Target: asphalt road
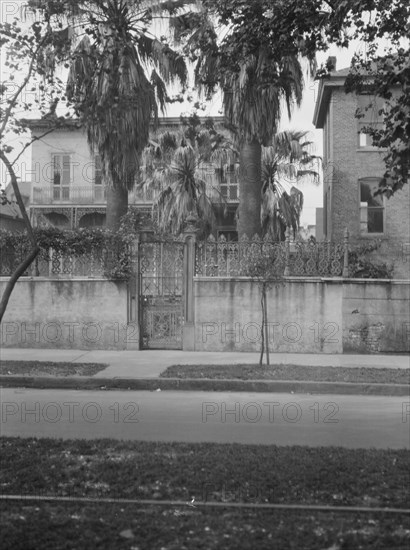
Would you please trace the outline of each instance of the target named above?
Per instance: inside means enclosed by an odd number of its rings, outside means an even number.
[[[280,394],[264,393],[240,393],[168,391],[158,392],[136,391],[92,391],[17,389],[1,389],[1,436],[76,438],[108,438],[155,441],[214,442],[261,444],[324,446],[340,446],[352,448],[410,448],[410,399],[399,397]]]

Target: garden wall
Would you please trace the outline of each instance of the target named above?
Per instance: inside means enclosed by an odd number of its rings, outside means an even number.
[[[124,281],[115,282],[104,279],[55,279],[38,277],[34,279],[23,277],[16,283],[1,325],[1,342],[4,347],[80,349],[126,349],[136,332],[135,327],[127,326],[127,285]],[[0,292],[3,292],[7,279],[3,277],[0,280]]]
[[[270,349],[275,352],[332,353],[354,352],[358,353],[381,352],[401,352],[409,350],[410,328],[410,286],[408,281],[358,280],[335,278],[288,278],[285,284],[270,289],[267,296]],[[213,278],[197,277],[194,284],[195,314],[195,350],[200,351],[259,351],[261,340],[261,320],[260,289],[258,283],[247,278]]]
[[[408,281],[390,281],[346,280],[343,285],[343,351],[359,353],[384,352],[408,352],[410,348],[410,285]]]
[[[410,348],[410,281],[365,280],[334,278],[294,278],[287,278],[285,283],[268,290],[268,334],[272,352],[335,353],[407,352]],[[127,321],[132,316],[127,282],[94,278],[27,278],[18,281],[10,299],[1,327],[1,343],[3,347],[81,349],[139,349],[139,332],[137,324]],[[192,350],[200,351],[260,351],[261,323],[260,288],[257,282],[245,277],[194,277],[193,291],[195,319],[192,329],[195,334]],[[7,278],[0,278],[0,293],[4,290]]]

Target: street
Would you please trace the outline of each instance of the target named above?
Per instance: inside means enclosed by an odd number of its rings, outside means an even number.
[[[1,432],[2,436],[77,438],[109,438],[152,441],[212,442],[227,443],[326,446],[340,446],[352,448],[410,448],[410,399],[401,397],[314,395],[231,392],[143,391],[93,391],[18,389],[1,389]]]

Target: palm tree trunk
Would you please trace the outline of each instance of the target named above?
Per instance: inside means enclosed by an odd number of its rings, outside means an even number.
[[[106,223],[107,228],[116,231],[119,227],[121,217],[127,213],[128,207],[128,190],[119,184],[109,185],[107,189],[107,200]]]
[[[244,142],[241,147],[240,156],[239,197],[239,217],[237,225],[237,229],[239,237],[246,235],[251,239],[255,234],[260,235],[261,231],[260,213],[261,209],[261,146],[259,142],[254,141],[250,143]]]

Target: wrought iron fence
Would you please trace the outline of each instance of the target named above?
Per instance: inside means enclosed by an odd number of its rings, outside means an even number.
[[[229,241],[222,234],[217,240],[212,236],[205,241],[196,243],[195,274],[210,277],[228,277],[243,276],[248,274],[250,265],[258,258],[271,258],[275,265],[277,273],[286,276],[342,276],[346,268],[347,252],[347,239],[342,243],[309,241],[305,242],[290,242],[289,235],[283,243],[257,237],[250,239],[245,237],[236,242]]]
[[[63,252],[52,248],[40,249],[39,254],[23,275],[34,277],[56,277],[60,276],[71,277],[117,277],[126,276],[130,266],[130,254],[127,249],[113,247],[100,249],[95,248],[88,252]],[[7,249],[2,251],[0,265],[0,276],[10,276],[28,255],[29,251],[27,247],[21,246],[16,249]]]

